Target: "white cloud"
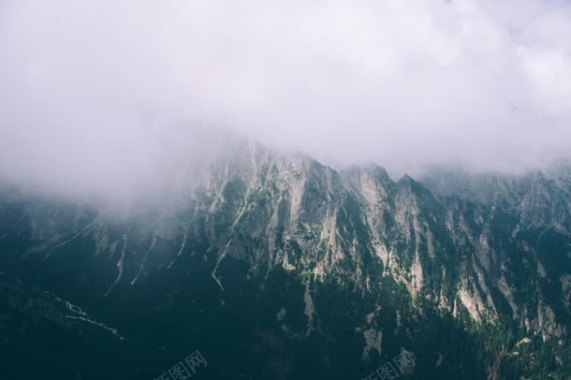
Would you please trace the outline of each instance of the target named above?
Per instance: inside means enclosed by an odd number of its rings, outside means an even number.
[[[223,126],[249,134],[263,141],[303,150],[327,161],[343,163],[374,161],[401,171],[415,171],[427,165],[460,165],[475,170],[522,170],[571,153],[571,3],[564,1],[533,0],[381,1],[306,1],[268,2],[259,0],[239,1],[137,1],[5,0],[0,5],[0,178],[90,189],[124,186],[127,192],[133,185],[153,181],[157,173],[185,154],[183,141],[197,137],[192,126]]]

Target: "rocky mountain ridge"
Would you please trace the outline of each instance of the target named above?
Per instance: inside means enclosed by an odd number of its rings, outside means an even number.
[[[184,287],[184,275],[192,265],[202,265],[203,281],[210,281],[211,302],[223,307],[232,302],[236,281],[258,281],[261,289],[271,288],[275,277],[293,278],[299,316],[292,326],[282,323],[292,311],[276,305],[282,334],[308,338],[334,331],[331,306],[324,307],[326,290],[363,300],[345,321],[354,324],[352,332],[359,360],[366,362],[385,357],[385,344],[393,339],[412,339],[407,325],[426,318],[451,318],[466,326],[511,326],[514,336],[537,336],[544,343],[561,349],[549,371],[567,370],[562,355],[568,349],[571,324],[571,182],[568,172],[536,173],[516,179],[503,177],[493,182],[480,182],[484,189],[460,191],[456,177],[434,177],[421,183],[406,175],[394,182],[383,168],[374,165],[337,170],[302,155],[282,155],[251,144],[212,163],[186,186],[184,175],[166,193],[160,207],[145,209],[123,220],[87,206],[6,193],[2,199],[0,241],[3,251],[1,262],[6,271],[47,287],[67,275],[74,286],[85,290],[70,292],[78,299],[87,294],[96,299],[94,310],[138,288],[150,287],[159,275],[163,282],[181,272],[176,284]],[[82,312],[75,317],[97,321]],[[536,367],[520,371],[532,376]],[[534,360],[532,351],[521,360]],[[510,351],[516,367],[519,356]],[[461,370],[456,378],[469,378]],[[490,375],[494,370],[484,367],[483,372]]]

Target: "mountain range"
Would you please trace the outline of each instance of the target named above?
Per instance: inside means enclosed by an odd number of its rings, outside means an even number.
[[[571,166],[565,163],[523,175],[468,174],[457,171],[432,171],[416,179],[406,175],[396,180],[376,164],[335,169],[301,154],[283,154],[250,142],[216,157],[197,170],[177,172],[154,202],[143,202],[125,214],[89,201],[72,200],[5,185],[0,196],[0,379],[175,379],[331,379],[571,379]],[[189,378],[176,367],[195,351],[202,356],[196,367],[186,366]]]

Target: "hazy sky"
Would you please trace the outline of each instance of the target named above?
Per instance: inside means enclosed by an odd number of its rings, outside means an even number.
[[[519,170],[545,164],[551,159],[571,155],[571,2],[539,0],[461,0],[289,1],[97,0],[0,0],[0,180],[23,180],[33,184],[92,190],[112,188],[128,191],[130,186],[153,182],[167,166],[184,159],[189,149],[186,144],[201,138],[200,146],[207,150],[212,135],[203,132],[212,128],[229,128],[271,144],[298,149],[333,164],[374,161],[398,171],[416,171],[427,165],[454,165],[476,170]]]

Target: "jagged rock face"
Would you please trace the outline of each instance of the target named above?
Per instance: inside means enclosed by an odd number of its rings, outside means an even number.
[[[279,333],[300,340],[318,335],[331,341],[339,328],[351,330],[346,335],[355,339],[355,357],[344,364],[354,363],[356,379],[369,374],[356,372],[362,361],[374,367],[374,360],[389,360],[390,346],[400,351],[421,346],[411,333],[431,318],[455,318],[466,326],[472,324],[509,325],[567,348],[571,321],[571,178],[566,170],[517,178],[483,178],[475,184],[460,176],[434,177],[422,184],[407,176],[394,182],[381,167],[371,166],[337,171],[304,156],[284,156],[251,145],[214,162],[195,179],[192,187],[178,187],[176,200],[170,199],[168,190],[162,205],[145,209],[126,219],[118,219],[91,207],[5,193],[1,206],[0,244],[3,251],[0,261],[7,271],[43,287],[61,291],[66,286],[52,285],[67,275],[78,289],[70,290],[70,297],[83,300],[101,315],[112,317],[103,305],[122,303],[137,289],[164,287],[175,287],[164,294],[168,298],[183,291],[189,273],[195,273],[210,296],[206,305],[231,308],[232,300],[243,296],[253,283],[273,298],[278,296],[268,290],[290,283],[288,294],[272,313],[271,320],[279,324]],[[59,310],[74,305],[58,296],[29,296],[41,304],[52,303],[50,315],[66,327],[75,317],[123,338],[121,330],[84,313],[85,306],[64,318]],[[356,309],[334,316],[331,292],[347,295]],[[443,363],[444,353],[438,352],[431,369],[450,378],[470,378]],[[292,361],[286,360],[267,370],[265,378],[293,378]],[[323,360],[336,358],[335,349],[324,345]],[[7,304],[28,316],[28,311],[12,299]],[[274,341],[266,330],[255,331],[265,342]],[[401,375],[426,378],[419,372]],[[334,364],[323,365],[336,373]],[[338,378],[347,378],[349,369]],[[168,306],[152,305],[153,310]]]
[[[338,172],[309,159],[287,160],[267,156],[258,158],[239,170],[224,168],[225,173],[233,172],[236,177],[227,177],[205,190],[209,200],[215,199],[204,219],[217,218],[235,221],[224,232],[227,236],[211,236],[211,244],[218,244],[223,253],[249,260],[254,267],[264,271],[275,264],[294,271],[308,271],[318,278],[329,276],[342,281],[351,281],[370,291],[378,281],[377,275],[391,276],[406,285],[413,296],[423,297],[443,309],[455,310],[464,306],[474,320],[494,320],[500,317],[516,318],[534,329],[563,333],[570,315],[560,304],[567,291],[558,279],[569,272],[570,230],[570,184],[564,177],[547,177],[540,173],[519,179],[498,179],[483,201],[451,195],[434,194],[408,176],[394,183],[381,167],[357,168]],[[559,286],[556,304],[550,304],[551,295],[544,286]],[[371,271],[370,261],[381,264],[381,274]],[[555,317],[540,322],[546,313]],[[263,242],[252,248],[252,240]]]

